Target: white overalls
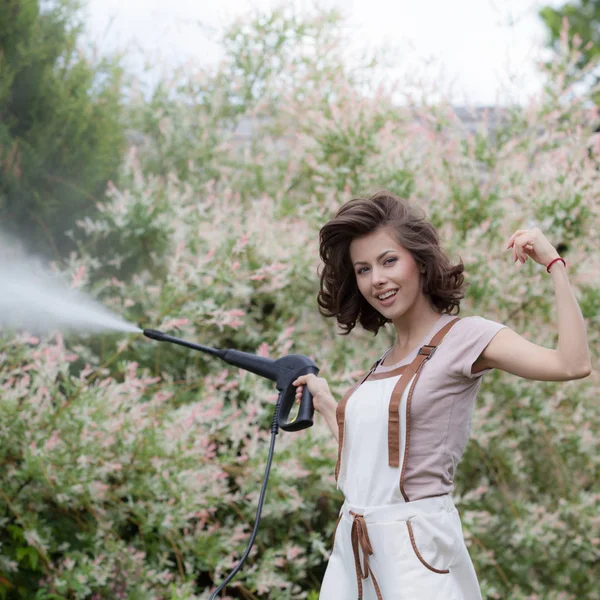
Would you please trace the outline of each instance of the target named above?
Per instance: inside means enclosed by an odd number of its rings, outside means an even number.
[[[482,600],[476,574],[464,541],[460,519],[450,494],[423,498],[411,501],[404,487],[404,475],[409,456],[411,400],[421,369],[445,335],[459,318],[445,325],[420,352],[411,364],[387,373],[373,374],[382,357],[362,380],[350,389],[338,405],[339,449],[336,477],[345,497],[334,536],[333,548],[320,592],[320,600]]]

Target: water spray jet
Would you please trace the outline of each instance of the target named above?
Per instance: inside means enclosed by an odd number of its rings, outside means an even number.
[[[53,272],[39,259],[16,250],[16,242],[6,238],[0,231],[0,332],[4,330],[19,330],[38,335],[50,334],[56,331],[72,331],[80,333],[104,333],[110,331],[118,331],[128,333],[143,333],[138,326],[126,321],[77,288],[82,284],[81,278],[85,277],[85,267],[81,266],[68,282],[64,273]]]

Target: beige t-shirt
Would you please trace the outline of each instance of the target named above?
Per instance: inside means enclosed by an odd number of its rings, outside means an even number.
[[[423,367],[412,396],[410,418],[410,441],[404,486],[410,501],[450,493],[454,490],[454,476],[470,435],[473,410],[482,375],[491,369],[472,374],[470,368],[495,335],[506,326],[481,317],[462,317],[446,335],[433,356]],[[399,485],[399,468],[387,474],[389,467],[378,464],[387,458],[387,408],[378,409],[379,400],[370,394],[384,389],[389,395],[397,377],[371,386],[366,381],[353,395],[347,404],[346,421],[347,437],[344,441],[344,459],[341,488],[360,504],[396,502],[402,496],[385,488],[390,484],[380,479]],[[374,373],[385,373],[412,362],[421,346],[428,343],[438,330],[456,317],[452,315],[441,315],[439,320],[423,338],[412,353],[396,364],[387,367],[379,366]],[[403,439],[407,425],[403,422],[402,433]],[[381,445],[381,452],[374,447]],[[405,413],[401,410],[401,422]],[[381,385],[388,384],[389,390]]]

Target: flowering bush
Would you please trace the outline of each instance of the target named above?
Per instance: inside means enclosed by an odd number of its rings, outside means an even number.
[[[588,151],[588,131],[597,115],[583,96],[572,94],[569,65],[576,59],[566,49],[549,68],[547,87],[529,106],[504,109],[493,127],[485,118],[470,132],[448,103],[399,105],[394,99],[395,85],[381,85],[372,96],[363,92],[368,70],[343,68],[338,17],[331,13],[299,17],[281,10],[233,25],[226,38],[227,58],[214,72],[188,69],[166,80],[149,101],[132,93],[131,123],[139,133],[126,158],[120,182],[110,186],[99,219],[79,222],[86,239],[66,267],[74,282],[130,321],[215,347],[235,348],[277,358],[292,351],[312,357],[338,397],[393,340],[391,328],[377,338],[356,330],[346,339],[317,312],[318,229],[339,205],[351,197],[387,187],[423,206],[438,229],[448,252],[465,260],[470,286],[462,314],[479,314],[506,324],[541,345],[556,345],[556,328],[552,280],[537,265],[514,266],[502,246],[515,229],[535,222],[563,251],[588,327],[594,363],[598,356],[600,292],[595,274],[599,253],[596,153]],[[4,336],[0,382],[0,598],[75,599],[205,599],[240,559],[251,531],[266,458],[276,393],[270,383],[200,354],[128,334],[36,338],[24,333]],[[483,383],[473,423],[473,435],[458,472],[455,496],[485,599],[560,600],[600,598],[594,575],[599,533],[597,372],[583,382],[535,383],[495,371]],[[228,587],[225,598],[316,599],[341,498],[332,477],[337,446],[319,417],[313,429],[279,435],[259,535],[247,564]],[[252,131],[242,136],[240,126],[250,123]]]

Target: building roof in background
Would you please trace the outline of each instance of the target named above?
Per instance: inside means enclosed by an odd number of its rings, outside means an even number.
[[[508,110],[504,107],[488,106],[468,107],[462,106],[455,106],[452,108],[469,133],[474,133],[479,125],[487,120],[488,126],[492,132],[498,126],[502,118]],[[263,125],[268,123],[268,119],[264,118],[254,119],[242,118],[233,133],[233,137],[241,141],[252,137],[256,122]]]

